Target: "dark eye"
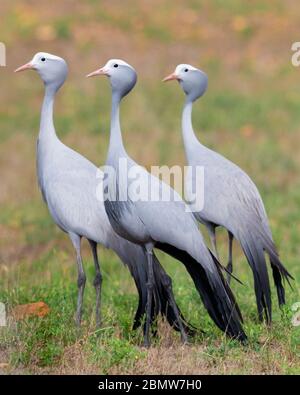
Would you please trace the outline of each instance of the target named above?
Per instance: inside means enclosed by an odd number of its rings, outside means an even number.
[[[185,72],[188,72],[189,70],[187,68],[183,71]]]
[[[44,56],[42,59],[41,57],[41,61],[44,62],[46,62],[44,61],[46,60]]]
[[[114,64],[113,68],[114,67],[117,68],[118,66],[118,64]]]

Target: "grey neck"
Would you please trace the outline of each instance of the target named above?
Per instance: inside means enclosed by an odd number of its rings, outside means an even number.
[[[108,154],[108,158],[110,158],[115,155],[116,152],[124,151],[123,141],[122,136],[120,125],[120,121],[119,110],[121,98],[119,93],[113,91],[112,96],[111,121],[110,128],[110,138]]]
[[[182,115],[182,128],[183,138],[187,159],[189,155],[197,145],[201,144],[200,143],[195,134],[193,129],[192,122],[192,110],[193,102],[189,99],[187,98],[184,105]]]
[[[56,133],[54,126],[53,119],[53,111],[54,99],[57,89],[51,86],[46,86],[45,93],[41,113],[39,139],[40,142],[50,143],[50,142],[58,139]]]

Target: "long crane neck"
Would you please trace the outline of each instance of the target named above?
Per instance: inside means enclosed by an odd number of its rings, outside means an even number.
[[[188,98],[185,102],[183,109],[182,116],[182,128],[183,138],[187,159],[189,155],[194,148],[200,144],[200,143],[195,134],[193,129],[192,122],[192,110],[193,102],[189,99]]]
[[[58,139],[56,133],[54,126],[53,119],[53,110],[54,100],[56,89],[50,86],[46,86],[44,99],[43,101],[41,113],[40,125],[39,138],[39,142],[47,144],[53,141]]]
[[[47,173],[47,169],[51,168],[53,164],[54,156],[56,149],[61,143],[56,134],[53,121],[53,110],[54,100],[55,94],[57,90],[50,86],[46,86],[44,99],[42,106],[40,124],[40,129],[38,138],[37,143],[37,154],[36,158],[37,172],[38,182],[44,196],[45,198],[45,178]]]
[[[119,94],[113,91],[112,96],[111,118],[110,131],[110,138],[108,154],[108,158],[112,158],[111,157],[116,155],[116,152],[119,152],[124,150],[122,135],[120,125],[120,118],[119,111],[121,98]]]

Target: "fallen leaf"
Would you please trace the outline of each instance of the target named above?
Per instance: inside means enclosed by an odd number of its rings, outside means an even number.
[[[30,316],[44,317],[48,314],[50,310],[47,304],[43,302],[36,302],[34,303],[25,304],[21,305],[18,305],[14,307],[11,313],[15,320],[20,320],[26,318]]]

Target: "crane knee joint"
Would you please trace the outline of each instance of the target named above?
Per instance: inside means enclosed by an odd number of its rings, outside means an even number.
[[[86,281],[86,276],[84,274],[80,274],[78,277],[77,284],[79,288],[80,288],[85,285]]]
[[[93,283],[94,287],[97,287],[101,285],[102,284],[103,278],[101,274],[102,273],[97,273],[96,275]]]

